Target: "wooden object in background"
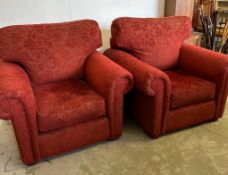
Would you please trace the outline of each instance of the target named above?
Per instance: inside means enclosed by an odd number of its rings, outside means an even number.
[[[194,0],[166,0],[165,11],[165,16],[187,16],[191,18],[191,20],[193,16]]]
[[[228,0],[218,0],[219,11],[220,10],[224,10],[228,11]]]
[[[227,48],[228,32],[228,0],[195,0],[194,14],[193,23],[193,27],[195,31],[197,31],[204,32],[205,36],[205,42],[203,46],[209,49],[220,52],[226,53],[228,52]]]
[[[218,0],[218,4],[219,18],[217,26],[217,30],[216,33],[219,38],[220,36],[221,41],[220,45],[219,52],[222,52],[228,54],[228,0]]]
[[[193,32],[191,37],[186,40],[185,42],[193,45],[200,46],[201,46],[201,41],[204,34],[199,32]]]

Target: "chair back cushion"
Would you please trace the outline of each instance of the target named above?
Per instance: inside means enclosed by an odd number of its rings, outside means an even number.
[[[43,24],[21,25],[10,26],[0,29],[0,56],[3,60],[15,62],[21,65],[27,72],[32,82],[39,84],[64,80],[74,77],[78,79],[83,78],[85,59],[98,48],[102,43],[100,30],[97,23],[92,20],[81,20],[79,21],[61,23]]]
[[[189,18],[184,16],[177,16],[173,17],[151,18],[136,18],[124,17],[115,19],[112,24],[111,31],[112,36],[111,39],[111,48],[117,48],[122,49],[132,54],[142,61],[154,66],[160,69],[164,70],[176,67],[178,60],[180,48],[182,44],[187,38],[191,36],[191,22]]]

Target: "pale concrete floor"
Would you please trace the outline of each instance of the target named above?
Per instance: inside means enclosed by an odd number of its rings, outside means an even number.
[[[228,104],[224,116],[225,117],[218,121],[202,125],[164,136],[157,139],[152,139],[145,134],[133,121],[129,120],[125,121],[123,135],[119,140],[115,141],[101,143],[81,149],[40,162],[35,165],[30,167],[23,165],[20,159],[16,142],[10,122],[0,121],[0,175],[228,175]]]

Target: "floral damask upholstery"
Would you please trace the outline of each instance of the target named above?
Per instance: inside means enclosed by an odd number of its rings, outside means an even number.
[[[214,99],[215,98],[216,90],[216,84],[214,83],[192,75],[192,74],[187,73],[184,71],[176,70],[172,70],[174,71],[165,71],[165,72],[168,76],[170,80],[171,86],[172,87],[170,100],[171,100],[170,104],[170,108],[173,109],[178,108],[196,103],[199,103],[203,101],[209,101]]]
[[[86,59],[95,49],[101,46],[100,31],[96,22],[89,20],[81,20],[83,21],[60,23],[62,24],[46,25],[41,25],[37,24],[33,25],[20,25],[5,27],[0,30],[0,58],[7,61],[16,62],[24,66],[32,82],[42,84],[42,83],[53,82],[68,79],[73,77],[79,79],[83,77],[84,71],[83,67]]]
[[[149,18],[135,18],[125,17],[115,19],[112,24],[111,48],[104,52],[106,56],[131,72],[134,77],[134,89],[127,95],[126,102],[126,109],[128,114],[134,117],[145,130],[149,134],[153,137],[157,137],[163,134],[209,121],[216,120],[224,115],[223,114],[228,92],[228,56],[185,43],[183,41],[191,35],[191,21],[186,17],[177,17]]]
[[[85,122],[90,120],[102,118],[106,114],[105,103],[105,99],[91,88],[85,81],[73,79],[72,80],[68,80],[60,82],[49,83],[42,85],[40,85],[33,87],[34,93],[36,100],[37,104],[38,126],[39,131],[43,132],[71,126],[75,125],[79,123]]]
[[[134,18],[122,17],[113,21],[111,31],[112,34],[111,41],[112,48],[120,48],[132,54],[142,61],[158,68],[162,70],[174,68],[177,66],[180,48],[184,40],[186,40],[191,34],[191,23],[189,18],[185,17],[178,17],[178,23],[176,17],[162,18],[163,19],[153,18]]]
[[[123,96],[132,86],[132,74],[127,71],[100,53],[95,50],[101,46],[101,32],[96,22],[92,20],[82,20],[73,22],[49,24],[21,25],[7,27],[0,29],[0,118],[5,119],[11,119],[15,133],[22,159],[25,164],[31,165],[41,159],[75,149],[84,146],[108,139],[115,139],[121,136],[122,130],[122,116]]]

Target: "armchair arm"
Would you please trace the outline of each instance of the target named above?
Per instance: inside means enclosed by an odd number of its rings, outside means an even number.
[[[7,63],[1,62],[0,65],[0,119],[11,119],[14,128],[20,151],[22,155],[23,161],[28,164],[32,164],[36,158],[36,156],[34,157],[34,151],[38,150],[37,141],[38,132],[37,128],[36,119],[36,105],[35,100],[31,86],[30,81],[23,69],[15,64],[11,63]]]
[[[183,44],[180,51],[179,67],[183,70],[190,73],[195,74],[195,75],[216,83],[217,88],[216,99],[217,103],[217,107],[215,117],[215,119],[221,117],[223,113],[228,92],[228,56],[224,54],[217,53],[206,49],[191,45],[187,44]]]
[[[3,100],[8,99],[17,99],[21,103],[31,112],[31,111],[35,112],[36,111],[36,107],[35,100],[29,79],[23,69],[18,66],[15,64],[10,63],[6,63],[2,62],[4,63],[0,63],[0,102],[3,106]],[[1,108],[0,112],[2,112],[0,114],[4,113],[4,115],[0,115],[0,118],[5,119],[10,119],[10,114],[5,112],[6,109]],[[6,118],[3,117],[6,116]]]
[[[126,92],[130,90],[133,84],[133,78],[131,74],[127,71],[118,65],[107,58],[107,57],[96,51],[88,57],[86,62],[85,69],[86,80],[92,88],[104,97],[107,103],[107,111],[111,124],[111,139],[117,138],[121,135],[122,127],[122,116],[123,100],[123,96]]]
[[[203,48],[188,44],[187,45],[186,43],[182,45],[180,52],[179,65],[180,69],[206,79],[208,80],[216,83],[218,81],[218,77],[228,71],[228,56],[224,54],[222,54],[208,50]]]
[[[170,81],[168,77],[165,73],[160,70],[141,61],[132,55],[120,50],[114,49],[107,49],[104,54],[108,56],[112,60],[128,70],[133,74],[135,83],[134,86],[135,89],[144,95],[149,96],[155,99],[153,104],[151,103],[151,107],[148,108],[152,109],[151,108],[154,103],[154,111],[150,116],[153,130],[150,134],[154,137],[158,136],[165,131],[166,125],[166,118],[169,107],[170,99],[170,94],[171,88]],[[152,131],[148,129],[149,133]],[[146,111],[146,106],[144,106],[144,107]]]
[[[123,51],[115,49],[107,49],[104,54],[106,55],[115,62],[117,63],[128,70],[133,74],[135,82],[135,88],[142,93],[146,95],[155,96],[157,91],[156,83],[159,79],[165,82],[168,86],[169,88],[170,82],[168,76],[163,72],[160,70],[141,61],[132,55],[129,54]]]

